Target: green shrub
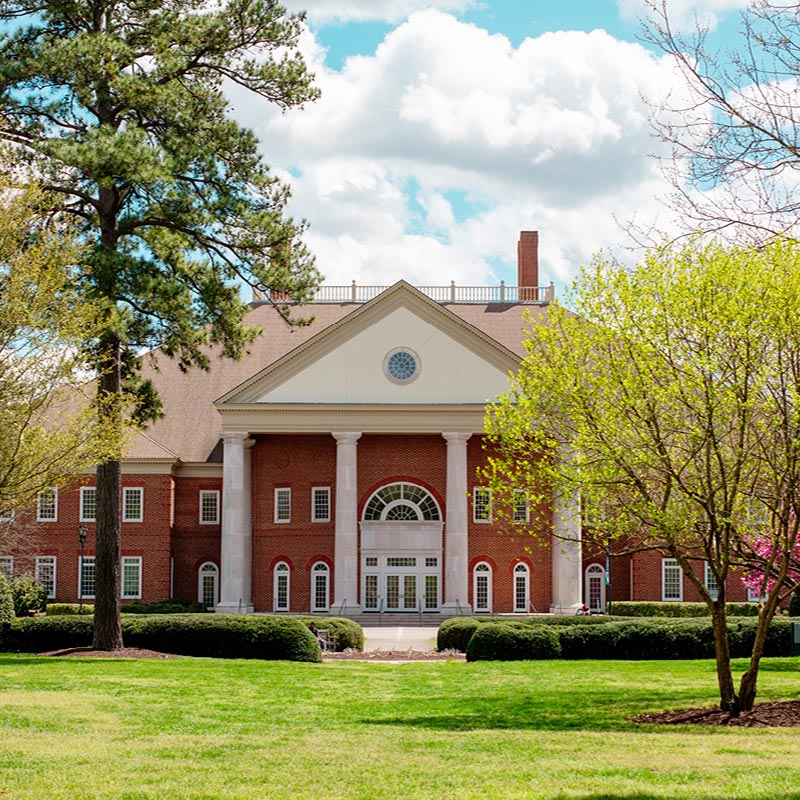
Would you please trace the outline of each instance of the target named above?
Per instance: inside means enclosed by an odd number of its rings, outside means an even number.
[[[789,615],[795,617],[800,617],[800,591],[795,591],[792,595],[788,609]]]
[[[561,650],[558,633],[552,626],[540,625],[529,625],[500,622],[480,625],[469,641],[466,652],[468,661],[487,660],[527,660],[560,658]]]
[[[614,601],[612,608],[615,616],[628,617],[671,617],[675,618],[706,617],[711,616],[708,607],[704,602],[654,602],[632,601]],[[738,602],[725,604],[728,616],[758,616],[758,603],[753,603]]]
[[[482,624],[479,618],[468,617],[463,619],[459,617],[445,620],[440,626],[437,632],[437,649],[441,651],[448,650],[456,650],[460,652],[466,652],[470,640],[478,628]]]
[[[17,617],[27,616],[31,612],[44,611],[47,598],[46,588],[32,576],[27,574],[23,574],[14,578],[11,583],[14,600],[14,609]]]
[[[0,571],[0,621],[12,620],[15,616],[13,591],[11,585],[5,574]]]
[[[91,644],[93,633],[93,619],[85,616],[68,615],[57,617],[53,616],[27,617],[19,618],[0,624],[0,651],[9,652],[46,652],[75,647],[83,647]]]
[[[81,604],[77,603],[48,603],[45,609],[45,613],[49,616],[76,615],[80,613],[84,615],[92,615],[94,612],[94,606],[86,603]]]
[[[362,651],[364,646],[364,635],[362,627],[352,620],[338,617],[303,617],[295,617],[307,627],[312,621],[321,629],[327,629],[332,639],[335,651],[339,652],[349,649]]]
[[[316,639],[298,618],[215,614],[180,615],[128,616],[123,620],[123,638],[126,646],[145,648],[175,654],[224,658],[247,658],[319,662],[322,657]]]
[[[122,614],[177,614],[187,612],[187,608],[179,601],[166,600],[152,603],[136,603],[122,604],[120,609]]]

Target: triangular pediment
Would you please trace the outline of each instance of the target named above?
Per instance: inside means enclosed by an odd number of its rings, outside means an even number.
[[[330,404],[467,404],[484,403],[506,389],[508,374],[519,366],[519,360],[513,353],[404,281],[400,281],[263,370],[217,401],[218,407],[245,404],[325,403]],[[407,351],[416,361],[417,371],[409,382],[396,381],[388,362],[394,352]]]

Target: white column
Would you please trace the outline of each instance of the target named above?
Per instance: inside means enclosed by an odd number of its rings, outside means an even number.
[[[472,434],[468,432],[445,432],[441,434],[447,441],[446,517],[445,536],[445,601],[442,609],[444,613],[462,613],[471,611],[468,601],[468,557],[467,442]]]
[[[552,546],[552,577],[553,593],[551,613],[564,615],[575,614],[582,603],[582,554],[581,539],[580,498],[576,496],[564,498],[557,492],[554,497]]]
[[[248,440],[248,431],[229,431],[222,434],[224,445],[221,553],[221,570],[220,601],[214,610],[219,613],[252,613],[254,609],[251,592],[252,580],[252,545],[250,449],[252,442]]]
[[[350,614],[359,612],[357,579],[358,575],[358,529],[357,506],[357,442],[361,435],[361,432],[333,432],[333,436],[337,442],[335,521],[334,588],[334,600],[331,609],[335,613]]]

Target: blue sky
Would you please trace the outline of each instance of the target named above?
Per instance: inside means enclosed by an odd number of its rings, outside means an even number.
[[[258,132],[267,161],[294,189],[290,212],[309,221],[307,240],[328,283],[386,285],[401,277],[419,285],[516,283],[515,258],[518,231],[532,228],[540,231],[540,283],[554,282],[560,288],[601,249],[628,260],[636,257],[624,228],[629,221],[668,232],[674,224],[659,200],[668,189],[654,156],[666,151],[652,136],[648,116],[668,96],[680,100],[682,89],[668,60],[640,40],[644,0],[283,0],[289,10],[307,10],[307,28],[300,46],[323,92],[319,102],[284,114],[233,92],[237,118]],[[675,25],[689,30],[697,14],[712,27],[712,46],[734,46],[744,0],[667,0]]]

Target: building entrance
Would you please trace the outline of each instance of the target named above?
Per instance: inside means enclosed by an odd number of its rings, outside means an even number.
[[[403,612],[438,611],[440,606],[440,558],[436,556],[422,556],[367,556],[363,559],[362,572],[362,587],[363,607],[365,611]]]

